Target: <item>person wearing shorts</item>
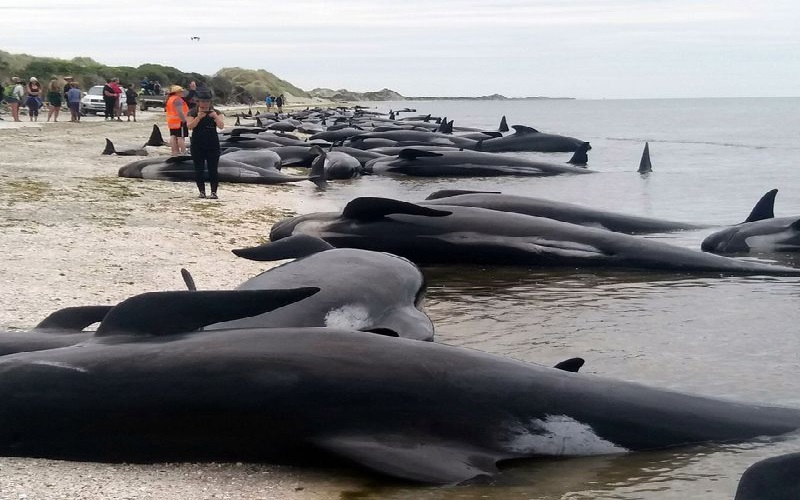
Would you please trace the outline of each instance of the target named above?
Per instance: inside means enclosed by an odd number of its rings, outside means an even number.
[[[136,116],[137,100],[138,96],[134,88],[134,84],[130,83],[125,93],[126,94],[127,112],[127,121],[130,121],[132,116],[135,123],[136,121]]]
[[[54,122],[57,122],[58,116],[60,112],[62,103],[62,95],[63,89],[57,79],[51,79],[46,96],[49,107],[47,119],[46,121],[49,122],[52,116]]]
[[[186,150],[185,139],[188,135],[187,121],[188,107],[182,96],[184,89],[178,85],[172,85],[169,90],[169,96],[166,103],[166,119],[170,134],[170,140],[171,152],[173,156],[186,154]]]

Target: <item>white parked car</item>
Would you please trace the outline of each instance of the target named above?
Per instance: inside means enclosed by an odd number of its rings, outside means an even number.
[[[103,98],[103,91],[104,85],[97,85],[90,88],[86,95],[81,98],[81,112],[84,114],[92,113],[96,114],[105,112],[105,104]],[[121,106],[123,111],[126,110],[126,96],[124,92],[120,96]]]

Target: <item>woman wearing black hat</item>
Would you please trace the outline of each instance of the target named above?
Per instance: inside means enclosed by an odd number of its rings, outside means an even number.
[[[192,131],[191,140],[191,154],[194,164],[196,181],[200,198],[206,198],[205,185],[205,171],[207,168],[211,190],[210,199],[217,199],[218,177],[218,164],[221,151],[217,129],[224,129],[224,123],[220,114],[212,108],[212,93],[206,89],[197,90],[197,106],[189,111],[187,126]]]

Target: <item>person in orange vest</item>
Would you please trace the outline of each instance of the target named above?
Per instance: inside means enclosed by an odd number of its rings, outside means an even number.
[[[186,154],[186,150],[185,139],[188,135],[187,120],[187,116],[189,109],[182,96],[184,89],[178,85],[172,85],[169,89],[169,96],[166,103],[166,118],[170,136],[170,140],[171,152],[173,156]]]

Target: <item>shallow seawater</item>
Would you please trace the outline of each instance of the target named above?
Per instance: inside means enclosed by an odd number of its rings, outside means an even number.
[[[586,359],[583,372],[714,397],[800,408],[797,373],[800,366],[800,279],[789,277],[732,277],[609,270],[498,268],[484,267],[437,268],[424,269],[429,288],[425,305],[437,328],[437,341],[549,365],[577,355]],[[456,125],[495,128],[504,113],[510,124],[530,125],[542,131],[574,136],[592,142],[589,166],[598,174],[541,178],[417,179],[370,177],[335,183],[323,194],[303,185],[295,188],[307,196],[309,210],[337,210],[356,196],[384,196],[415,201],[438,189],[475,189],[537,196],[641,215],[713,225],[741,223],[764,191],[779,187],[776,216],[800,215],[800,178],[797,161],[800,156],[800,98],[778,99],[706,99],[621,101],[429,102],[381,103],[381,109],[411,107],[456,120]],[[530,460],[503,465],[503,473],[490,482],[450,488],[431,488],[378,482],[369,487],[343,493],[343,498],[501,499],[691,498],[730,499],[743,470],[758,459],[800,450],[800,438],[790,437],[781,440],[699,447],[615,456]],[[648,236],[697,250],[703,238],[715,230],[711,229]],[[649,141],[654,172],[643,176],[636,173],[644,141]],[[798,266],[795,255],[748,256]],[[566,162],[570,154],[530,154],[534,157]]]

